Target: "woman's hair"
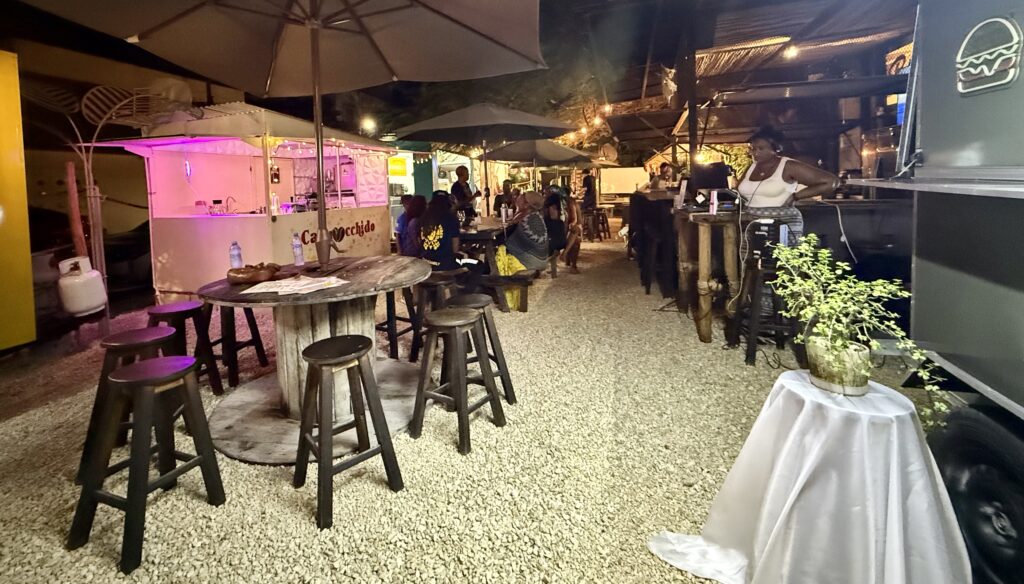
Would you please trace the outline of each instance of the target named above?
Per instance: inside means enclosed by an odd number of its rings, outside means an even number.
[[[427,208],[427,201],[425,197],[421,195],[415,195],[410,198],[406,214],[409,220],[421,217]]]
[[[782,151],[782,145],[785,140],[785,135],[770,125],[765,125],[760,128],[748,139],[748,143],[751,143],[759,139],[768,142],[777,153]]]
[[[448,194],[442,190],[438,190],[433,193],[432,197],[420,218],[420,233],[422,237],[431,232],[440,225],[445,218],[452,214],[452,204]]]

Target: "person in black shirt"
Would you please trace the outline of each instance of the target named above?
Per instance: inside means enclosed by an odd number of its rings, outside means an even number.
[[[473,188],[468,181],[469,172],[467,166],[458,166],[456,170],[457,181],[452,185],[451,190],[452,202],[456,211],[463,211],[466,215],[467,224],[476,214],[474,205],[475,203],[475,198],[479,196],[479,192],[473,192]]]
[[[500,215],[501,204],[505,204],[510,208],[514,208],[515,202],[515,196],[512,187],[512,180],[507,179],[502,182],[502,190],[494,199],[493,211],[496,216]]]
[[[583,211],[594,211],[597,207],[597,194],[595,178],[591,174],[590,169],[583,169],[583,182],[582,187],[583,191],[582,202],[581,206]]]
[[[427,206],[426,210],[413,226],[419,229],[420,241],[420,257],[430,263],[434,270],[444,271],[457,269],[459,265],[456,261],[456,254],[459,248],[459,239],[460,227],[457,218],[453,212],[450,197],[443,191],[436,191]]]

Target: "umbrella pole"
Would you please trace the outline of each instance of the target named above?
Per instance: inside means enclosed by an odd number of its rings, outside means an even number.
[[[485,138],[482,142],[483,154],[482,153],[483,174],[485,190],[484,189],[485,197],[485,204],[484,215],[490,215],[489,209],[490,207],[490,200],[488,180],[487,157],[487,142]]]
[[[327,195],[325,185],[323,139],[322,105],[320,85],[320,29],[316,26],[311,26],[310,30],[312,65],[314,130],[317,165],[318,224],[317,241],[316,245],[318,262],[323,268],[329,263],[332,244],[330,235],[327,231]]]

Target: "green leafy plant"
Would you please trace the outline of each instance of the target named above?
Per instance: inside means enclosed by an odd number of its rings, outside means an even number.
[[[943,381],[934,373],[935,366],[897,324],[898,315],[884,306],[887,301],[911,296],[899,280],[862,281],[854,275],[848,263],[835,261],[830,250],[819,247],[818,236],[808,233],[794,246],[775,246],[773,253],[778,265],[777,277],[771,286],[786,305],[785,315],[798,320],[804,327],[795,340],[806,344],[808,337],[816,337],[824,344],[826,367],[840,368],[845,355],[855,343],[877,350],[881,344],[874,338],[883,335],[894,339],[897,347],[915,363],[917,376],[922,380],[929,399],[928,403],[918,408],[922,421],[926,427],[934,426],[948,409],[947,403],[939,394],[938,382]]]

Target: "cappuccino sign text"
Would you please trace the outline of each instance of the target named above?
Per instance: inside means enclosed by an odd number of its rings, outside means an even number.
[[[348,236],[363,237],[368,234],[374,232],[376,228],[375,222],[368,220],[364,220],[347,227],[342,226],[327,230],[333,241],[340,244]],[[316,230],[305,229],[300,235],[301,242],[305,245],[315,244],[318,240],[318,235]]]

